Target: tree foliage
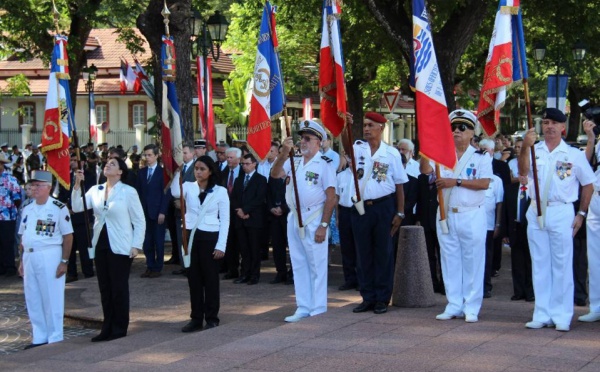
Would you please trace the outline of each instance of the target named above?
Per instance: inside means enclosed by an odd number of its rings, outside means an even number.
[[[229,125],[240,126],[245,126],[247,123],[247,118],[249,114],[249,111],[247,95],[249,80],[243,82],[239,79],[231,79],[233,80],[223,82],[225,93],[225,97],[223,101],[223,107],[214,106],[214,111],[216,115]]]

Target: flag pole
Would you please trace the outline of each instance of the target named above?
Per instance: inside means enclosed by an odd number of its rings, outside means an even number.
[[[80,183],[80,188],[82,196],[83,205],[84,209],[84,218],[86,234],[87,241],[86,239],[88,249],[92,249],[91,248],[90,224],[87,205],[85,185],[83,179]],[[84,166],[81,162],[80,148],[79,143],[77,132],[74,123],[72,123],[73,119],[70,111],[67,116],[69,121],[71,121],[70,126],[72,130],[73,144],[75,151],[77,162],[78,168],[81,164],[81,171],[84,172]],[[58,22],[59,18],[59,13],[53,0],[52,2],[53,10],[54,22],[57,34],[59,34],[59,26]],[[60,89],[60,84],[57,84],[57,88]],[[59,106],[59,116],[61,111]],[[59,104],[60,106],[60,98],[59,100]]]
[[[440,224],[443,234],[448,234],[449,232],[446,216],[445,204],[444,200],[443,189],[437,187],[438,201],[440,213]],[[440,179],[441,177],[440,165],[436,161],[435,165],[435,169],[436,179]]]
[[[346,123],[345,128],[347,134],[348,140],[348,151],[351,161],[351,169],[353,176],[356,195],[355,199],[352,200],[357,210],[360,215],[364,215],[365,211],[364,206],[364,202],[362,199],[360,192],[359,181],[357,175],[356,162],[354,150],[353,145],[354,143],[352,131],[352,125],[353,121],[350,121],[350,123]]]
[[[304,229],[301,211],[300,205],[300,201],[297,184],[297,180],[295,168],[294,157],[294,151],[292,147],[289,154],[289,157],[291,168],[292,181],[293,185],[295,202],[296,206],[296,210],[300,234],[303,234]],[[291,137],[292,135],[287,108],[287,104],[284,102],[284,118],[286,126],[286,137]]]

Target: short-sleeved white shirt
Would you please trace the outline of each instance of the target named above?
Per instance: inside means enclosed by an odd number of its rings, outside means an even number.
[[[488,230],[494,230],[496,222],[496,204],[502,202],[504,197],[504,191],[502,181],[500,178],[495,175],[492,175],[489,186],[485,193],[486,224]]]
[[[366,200],[377,199],[391,194],[396,192],[396,185],[408,182],[408,177],[402,163],[401,156],[397,149],[382,142],[376,152],[371,157],[371,150],[368,142],[356,141],[354,145],[355,161],[361,195],[361,199]]]
[[[352,207],[353,205],[352,197],[356,195],[355,188],[354,178],[350,166],[343,171],[337,174],[337,182],[336,193],[339,197],[339,205],[346,207]]]
[[[508,163],[509,168],[511,172],[511,176],[513,177],[517,177],[519,176],[518,169],[518,165],[517,158],[513,158],[515,159],[511,159]]]
[[[24,207],[22,213],[22,218],[18,234],[22,235],[22,243],[25,249],[30,248],[43,247],[51,245],[61,246],[63,239],[63,235],[73,234],[73,230],[69,210],[65,204],[51,197],[49,197],[46,203],[42,205],[38,205],[34,200]]]
[[[458,177],[463,180],[487,179],[491,179],[493,175],[492,166],[492,159],[487,153],[473,152]],[[448,207],[476,207],[484,205],[485,201],[485,190],[473,190],[463,187],[455,186],[449,190],[450,196],[448,202]],[[455,178],[453,170],[440,164],[440,174],[442,178]]]
[[[325,190],[331,187],[336,188],[336,181],[335,172],[331,164],[322,158],[322,154],[318,153],[305,164],[302,156],[298,157],[294,157],[297,184],[300,202],[300,208],[305,209],[325,203],[326,198]],[[290,159],[285,161],[283,168],[287,176],[286,183],[286,201],[290,209],[295,208],[295,197],[294,195]]]
[[[580,184],[584,186],[593,183],[596,179],[591,167],[585,156],[583,151],[567,145],[562,139],[561,142],[551,153],[544,140],[536,144],[535,148],[537,172],[540,191],[540,197],[544,198],[543,194],[546,183],[546,179],[548,172],[552,172],[551,181],[547,197],[547,202],[563,202],[567,203],[574,202],[578,199]],[[533,170],[530,166],[529,177],[531,187],[528,187],[529,196],[533,199],[535,199],[533,188]]]

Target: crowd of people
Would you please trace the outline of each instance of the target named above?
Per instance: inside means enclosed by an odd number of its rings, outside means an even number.
[[[532,329],[553,326],[559,331],[569,331],[574,305],[584,306],[589,298],[590,313],[579,318],[583,322],[600,320],[600,273],[595,266],[600,252],[594,245],[600,232],[600,184],[589,163],[600,154],[600,146],[595,146],[592,121],[583,122],[589,139],[585,152],[570,146],[562,138],[567,117],[557,109],[545,109],[542,122],[543,140],[532,130],[517,138],[499,135],[489,139],[475,137],[478,120],[469,110],[456,110],[449,114],[457,158],[454,170],[441,166],[437,176],[434,163],[424,157],[416,157],[414,143],[406,138],[391,146],[381,139],[387,120],[375,111],[364,114],[363,138],[353,143],[353,156],[333,150],[331,137],[317,120],[302,120],[296,144],[291,137],[272,142],[268,156],[260,162],[240,140],[231,145],[220,141],[214,149],[203,139],[182,145],[183,162],[169,183],[163,175],[159,148],[151,143],[142,149],[87,145],[71,155],[71,190],[67,190],[52,180],[37,147],[29,145],[21,152],[16,145],[11,154],[5,142],[0,153],[1,187],[1,275],[23,275],[27,305],[33,328],[33,347],[62,340],[65,283],[78,280],[77,255],[83,277],[98,277],[104,320],[101,331],[92,341],[107,341],[126,336],[129,320],[129,277],[132,260],[143,250],[147,269],[140,276],[151,281],[164,274],[166,265],[178,265],[170,274],[188,276],[192,319],[181,329],[185,333],[219,326],[220,280],[230,280],[236,284],[257,285],[261,280],[261,263],[272,253],[277,275],[268,283],[294,284],[297,310],[284,321],[295,322],[327,311],[328,265],[330,246],[340,246],[344,278],[338,290],[358,290],[363,300],[352,312],[387,313],[392,293],[398,231],[404,225],[422,225],[426,243],[433,291],[446,296],[448,305],[435,319],[465,318],[465,322],[477,322],[484,298],[492,297],[494,277],[500,275],[503,246],[511,246],[513,300],[535,302],[533,317],[525,326]],[[165,261],[165,237],[168,231],[172,244],[171,257]],[[534,193],[533,178],[538,177],[539,193]],[[589,296],[586,287],[589,256]],[[443,204],[439,204],[438,189],[443,196]],[[22,257],[17,270],[15,256]]]

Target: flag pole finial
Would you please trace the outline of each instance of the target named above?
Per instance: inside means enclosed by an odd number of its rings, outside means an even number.
[[[171,13],[168,8],[165,0],[164,3],[163,10],[162,8],[161,15],[162,15],[164,19],[165,29],[165,33],[167,37],[170,36],[169,25],[169,17]]]
[[[60,14],[57,8],[54,0],[52,0],[52,10],[54,21],[55,28],[57,33],[59,33],[59,18]]]

